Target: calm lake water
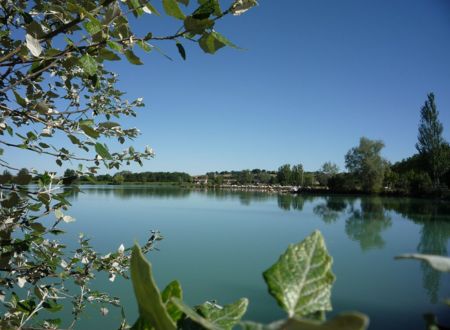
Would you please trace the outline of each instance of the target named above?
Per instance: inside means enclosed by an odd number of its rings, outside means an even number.
[[[370,329],[424,329],[423,313],[433,312],[446,324],[450,324],[449,309],[441,301],[450,296],[450,275],[436,272],[426,265],[412,260],[395,261],[394,256],[404,253],[415,252],[448,255],[450,232],[450,207],[447,203],[413,199],[347,196],[297,196],[242,192],[212,191],[199,191],[143,186],[82,186],[82,192],[71,197],[73,205],[69,213],[78,220],[64,227],[69,233],[67,239],[75,239],[80,231],[92,238],[92,245],[102,253],[117,249],[120,244],[131,246],[135,240],[144,245],[152,229],[160,230],[165,239],[158,244],[159,251],[149,252],[148,257],[152,263],[157,283],[161,289],[173,279],[180,279],[184,292],[185,301],[192,305],[215,299],[221,304],[227,304],[241,297],[249,297],[250,305],[245,318],[267,323],[281,318],[285,315],[269,294],[261,273],[272,265],[290,244],[299,242],[317,228],[323,233],[330,253],[334,259],[333,270],[337,278],[332,291],[333,312],[328,317],[344,311],[358,310],[369,315],[371,319]],[[121,298],[128,320],[132,323],[137,315],[131,282],[120,279],[111,284],[104,276],[96,282],[97,288],[113,293]],[[90,309],[78,325],[77,329],[116,329],[120,321],[120,309],[108,306],[110,313],[106,317],[100,316],[99,307]]]

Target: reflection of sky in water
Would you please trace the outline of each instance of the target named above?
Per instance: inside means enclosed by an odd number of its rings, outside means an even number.
[[[147,255],[153,264],[156,278],[161,287],[176,278],[181,281],[187,302],[194,305],[210,298],[225,304],[244,296],[251,300],[246,318],[267,322],[282,318],[283,314],[269,294],[260,274],[276,261],[289,243],[296,243],[316,229],[322,230],[334,262],[333,269],[337,276],[332,295],[334,310],[331,314],[358,309],[371,317],[371,329],[424,328],[422,313],[433,311],[444,321],[450,323],[446,307],[439,302],[450,295],[449,274],[439,274],[426,265],[412,261],[394,261],[393,256],[408,252],[434,253],[447,255],[450,235],[450,206],[441,202],[396,198],[333,196],[300,196],[267,194],[254,192],[194,191],[171,188],[140,186],[83,186],[83,192],[70,197],[73,203],[70,214],[77,218],[77,222],[66,226],[72,239],[81,231],[92,237],[92,244],[102,252],[117,248],[122,243],[129,246],[136,240],[144,244],[152,228],[160,230],[165,238],[159,245],[160,249]],[[114,292],[122,298],[129,320],[134,320],[136,311],[130,282],[120,280],[112,284],[107,281],[99,281],[99,288]],[[90,316],[79,324],[80,329],[103,325],[109,328],[117,327],[118,317],[100,317],[97,310],[92,310]]]

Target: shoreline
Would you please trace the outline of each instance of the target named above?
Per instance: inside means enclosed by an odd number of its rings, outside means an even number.
[[[376,193],[372,193],[356,190],[342,191],[336,190],[332,190],[327,187],[304,187],[292,186],[270,185],[209,185],[188,183],[170,182],[124,182],[121,184],[117,184],[110,182],[82,182],[73,185],[103,185],[119,187],[123,185],[148,186],[159,187],[176,187],[195,190],[212,189],[225,190],[229,191],[256,192],[274,194],[290,194],[295,195],[299,194],[320,195],[359,195],[370,196],[393,197],[404,197],[425,199],[449,201],[450,199],[450,195],[446,195],[442,196],[430,194],[426,195],[421,195],[407,194],[400,191],[384,191]],[[69,188],[71,185],[67,185]]]

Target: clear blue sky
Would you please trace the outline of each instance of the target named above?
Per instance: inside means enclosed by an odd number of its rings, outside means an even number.
[[[212,171],[253,168],[275,169],[285,163],[302,163],[306,170],[317,170],[325,161],[333,161],[343,169],[345,152],[357,144],[361,136],[382,140],[387,144],[382,154],[392,163],[415,153],[419,112],[429,91],[435,93],[445,138],[450,141],[450,0],[380,0],[376,1],[354,0],[260,0],[260,6],[239,17],[227,17],[217,24],[217,30],[246,50],[223,49],[213,56],[204,54],[200,49],[187,44],[187,62],[180,59],[173,43],[157,44],[175,59],[171,62],[155,52],[142,56],[145,66],[133,66],[126,63],[110,62],[121,77],[121,88],[126,91],[129,98],[143,97],[146,104],[136,120],[128,120],[126,124],[139,127],[143,133],[133,144],[139,148],[147,144],[155,148],[156,158],[145,163],[142,168],[132,166],[130,170],[147,171],[185,171],[196,174]],[[177,27],[161,18],[148,16],[137,28],[143,32],[147,29],[174,32]],[[56,169],[51,159],[33,160],[38,168],[49,164]],[[25,164],[30,158],[26,156],[20,160]]]

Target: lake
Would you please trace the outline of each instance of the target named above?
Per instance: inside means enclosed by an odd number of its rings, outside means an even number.
[[[261,274],[274,263],[290,243],[298,243],[317,228],[323,233],[328,249],[334,260],[333,271],[337,278],[332,290],[333,311],[328,317],[344,311],[358,310],[370,316],[371,322],[369,329],[424,329],[423,313],[434,312],[441,321],[450,324],[449,308],[441,302],[450,295],[450,275],[438,273],[425,264],[410,260],[393,260],[396,255],[413,252],[448,255],[450,232],[450,207],[448,203],[417,199],[356,196],[344,196],[280,195],[263,193],[204,190],[200,191],[166,187],[138,186],[82,186],[82,192],[70,197],[73,206],[68,213],[76,218],[76,222],[63,225],[68,232],[66,240],[75,240],[80,232],[92,238],[91,244],[102,253],[117,249],[121,243],[130,247],[135,240],[144,245],[153,229],[159,230],[165,239],[158,243],[158,251],[152,251],[147,255],[152,264],[157,283],[161,289],[175,278],[182,283],[185,301],[191,305],[214,299],[220,304],[228,304],[242,297],[249,297],[250,305],[244,318],[262,322],[271,322],[285,316],[269,293]],[[98,289],[108,291],[120,297],[130,324],[136,319],[137,312],[131,282],[118,278],[113,284],[102,275],[95,283]],[[111,313],[102,317],[98,306],[90,309],[78,324],[77,329],[116,329],[120,321],[120,308],[108,307]]]

